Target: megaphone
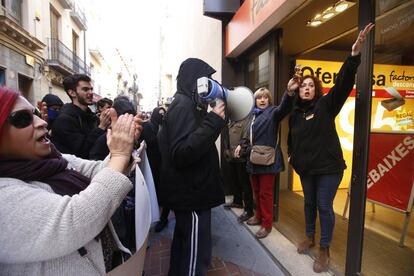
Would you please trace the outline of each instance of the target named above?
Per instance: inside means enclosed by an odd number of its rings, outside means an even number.
[[[222,100],[227,103],[228,115],[231,121],[238,121],[243,119],[247,117],[252,111],[254,107],[254,97],[252,92],[249,88],[241,86],[232,89],[228,89],[224,87],[217,82],[213,80],[206,77],[202,77],[197,80],[197,90],[199,98],[203,103],[209,103],[216,100]]]

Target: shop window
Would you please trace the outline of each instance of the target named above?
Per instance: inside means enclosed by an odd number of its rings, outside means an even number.
[[[266,51],[259,55],[257,59],[257,78],[256,85],[259,86],[260,86],[268,82],[269,80],[269,50],[266,50]]]
[[[367,195],[367,212],[365,216],[364,249],[362,264],[362,273],[368,275],[414,275],[414,267],[412,263],[414,256],[414,222],[411,215],[414,197],[414,70],[414,1],[376,1],[376,18],[373,75],[373,93],[371,111],[371,118],[370,149],[368,167]],[[377,245],[373,245],[370,241],[374,233],[378,235],[377,242],[381,243],[381,250],[388,254],[379,254]],[[375,212],[369,206],[375,203]],[[372,266],[372,263],[382,264],[378,266]]]
[[[269,72],[269,50],[260,49],[260,50],[253,53],[247,60],[247,86],[254,91],[255,90],[261,87],[268,86],[270,77]]]

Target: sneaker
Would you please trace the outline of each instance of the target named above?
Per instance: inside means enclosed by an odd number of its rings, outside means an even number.
[[[168,224],[168,219],[160,219],[162,220],[158,221],[154,228],[154,231],[157,232],[161,232]]]
[[[224,204],[224,208],[226,209],[237,208],[242,209],[243,207],[243,205],[241,204],[234,203],[230,203],[228,204]]]

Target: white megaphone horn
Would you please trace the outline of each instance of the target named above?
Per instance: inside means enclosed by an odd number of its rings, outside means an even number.
[[[249,88],[241,86],[230,89],[225,88],[217,82],[213,80],[206,77],[202,77],[197,80],[197,89],[198,95],[201,101],[205,103],[211,102],[217,99],[222,100],[227,103],[228,117],[233,121],[237,121],[241,120],[245,118],[250,114],[254,107],[254,97],[252,92]]]

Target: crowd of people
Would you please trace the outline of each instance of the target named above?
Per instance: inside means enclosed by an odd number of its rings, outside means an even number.
[[[369,24],[359,34],[351,53],[342,66],[335,84],[327,95],[323,95],[320,81],[315,76],[295,74],[288,84],[279,105],[273,105],[272,92],[263,86],[254,93],[255,105],[250,116],[240,121],[232,121],[227,117],[225,102],[219,101],[212,107],[198,99],[197,78],[210,77],[217,71],[201,59],[190,58],[181,63],[177,78],[177,91],[170,106],[155,108],[148,119],[141,116],[128,98],[120,96],[112,100],[104,98],[97,103],[97,112],[92,112],[93,98],[93,82],[88,76],[77,74],[65,77],[63,86],[70,102],[65,104],[56,95],[47,94],[35,108],[22,94],[6,87],[0,87],[0,201],[2,205],[0,212],[0,275],[103,275],[122,263],[135,251],[133,215],[130,210],[134,199],[133,185],[142,174],[133,174],[132,153],[144,140],[159,203],[162,208],[161,217],[154,230],[158,232],[167,226],[169,213],[173,212],[176,220],[171,251],[169,275],[206,275],[211,259],[212,250],[211,229],[211,209],[225,203],[218,153],[215,142],[226,127],[229,133],[223,152],[234,180],[234,199],[225,208],[244,208],[244,212],[238,217],[238,222],[261,226],[255,235],[258,239],[266,238],[272,230],[273,212],[273,187],[277,174],[285,169],[284,161],[280,154],[279,130],[281,121],[289,117],[288,151],[290,164],[299,175],[304,193],[305,238],[297,247],[298,253],[303,254],[315,245],[315,225],[318,212],[321,226],[319,249],[313,268],[315,272],[327,271],[330,259],[329,247],[332,240],[335,221],[332,203],[346,167],[334,122],[354,85],[356,71],[360,62],[360,48],[374,24]]]

